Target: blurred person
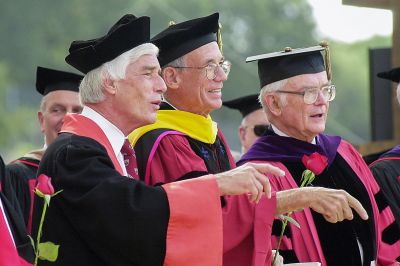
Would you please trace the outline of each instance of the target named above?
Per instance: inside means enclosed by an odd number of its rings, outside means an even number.
[[[53,198],[43,226],[42,242],[49,241],[60,245],[56,264],[61,265],[220,265],[222,261],[222,228],[220,195],[248,194],[253,201],[259,201],[263,193],[270,194],[268,182],[263,172],[269,172],[279,175],[281,170],[265,165],[254,167],[250,164],[231,171],[156,187],[146,185],[135,179],[135,158],[126,136],[136,128],[155,122],[162,94],[167,89],[160,75],[160,66],[157,58],[158,48],[150,43],[150,17],[124,16],[113,25],[106,35],[94,39],[72,42],[66,62],[85,74],[80,86],[80,99],[84,106],[81,114],[67,114],[59,135],[47,149],[40,163],[38,175],[44,174],[51,178],[55,191],[63,191]],[[33,229],[37,228],[40,219],[42,200],[35,199]],[[52,265],[46,261],[40,261],[40,265]]]
[[[24,266],[33,265],[33,248],[27,232],[22,213],[12,187],[4,187],[5,171],[5,166],[2,158],[0,156],[0,265],[5,266]],[[7,190],[7,198],[3,193]]]
[[[399,145],[381,155],[377,160],[370,164],[370,168],[376,180],[380,186],[384,195],[385,195],[389,202],[391,208],[395,215],[398,224],[400,224],[400,154],[400,145]],[[377,76],[381,78],[389,80],[397,84],[396,89],[397,99],[400,103],[400,68],[395,68],[389,71],[378,73]],[[393,234],[386,234],[382,236],[387,238],[387,242],[391,243],[397,238],[393,238]],[[396,233],[399,235],[400,231]]]
[[[219,14],[215,13],[209,16],[193,19],[172,25],[152,38],[152,42],[160,48],[159,60],[162,70],[162,75],[168,90],[163,94],[164,100],[157,114],[157,123],[136,129],[129,137],[136,151],[140,179],[146,183],[155,186],[186,179],[195,180],[201,175],[218,173],[235,167],[235,163],[222,133],[209,114],[222,106],[221,95],[223,84],[229,73],[230,65],[223,56],[218,45]],[[263,196],[257,205],[249,201],[247,196],[222,197],[223,241],[223,265],[251,265],[258,266],[271,265],[272,257],[270,238],[272,223],[275,215],[311,206],[318,211],[328,212],[332,215],[343,212],[343,208],[354,207],[362,216],[365,211],[350,195],[338,191],[316,188],[283,191],[274,195],[269,199]],[[335,209],[325,210],[321,204],[328,202],[337,205]],[[336,195],[345,204],[339,204],[339,200],[331,198],[331,194]]]
[[[259,137],[263,135],[269,126],[269,122],[265,113],[262,109],[262,107],[258,99],[258,94],[253,94],[228,101],[224,101],[223,105],[229,108],[238,110],[242,114],[242,119],[241,124],[238,129],[239,138],[241,145],[241,154],[245,153],[253,144]]]
[[[285,177],[269,176],[274,190],[279,191],[301,187],[304,181],[303,175],[306,168],[315,173],[315,179],[310,180],[311,185],[345,191],[353,196],[363,205],[368,214],[368,220],[358,214],[351,214],[347,208],[333,216],[307,208],[302,211],[295,212],[290,216],[300,224],[300,228],[290,223],[285,231],[280,254],[284,257],[285,263],[300,262],[320,262],[324,265],[396,265],[395,261],[400,255],[400,235],[391,210],[385,198],[380,192],[380,188],[359,153],[347,142],[338,136],[329,136],[324,133],[330,102],[335,99],[336,89],[331,80],[329,48],[326,43],[319,46],[300,49],[287,48],[283,51],[249,57],[246,61],[258,61],[258,71],[261,89],[260,99],[271,125],[267,132],[254,144],[238,163],[240,165],[246,162],[269,162],[285,171]],[[276,219],[273,229],[273,248],[277,248],[278,239],[281,232],[281,221]],[[385,242],[384,236],[391,231],[393,243]],[[327,51],[325,63],[321,53],[322,49]],[[340,223],[347,216],[354,218]],[[335,206],[329,203],[325,209]]]
[[[51,144],[57,136],[64,120],[64,116],[68,113],[80,113],[82,109],[79,99],[78,90],[79,92],[79,84],[83,76],[72,73],[38,66],[36,74],[36,90],[43,96],[40,105],[40,109],[37,114],[41,131],[44,136],[44,145],[42,149],[34,150],[11,162],[6,166],[7,178],[4,182],[9,182],[14,189],[24,217],[25,223],[29,233],[31,230],[33,199],[33,191],[35,184],[37,171],[41,159],[47,146]]]

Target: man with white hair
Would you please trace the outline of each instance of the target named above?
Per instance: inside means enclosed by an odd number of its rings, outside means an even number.
[[[370,164],[370,168],[375,178],[379,184],[382,190],[382,192],[387,198],[398,223],[400,225],[400,145],[397,146],[381,155],[376,161]],[[396,90],[398,103],[400,100],[400,68],[395,68],[389,71],[378,73],[377,76],[381,78],[389,80],[397,84],[397,88]],[[393,235],[386,235],[387,238],[391,238]],[[400,233],[398,231],[398,236]],[[388,241],[392,241],[388,239]]]
[[[160,66],[157,58],[158,48],[149,42],[150,28],[150,18],[125,15],[102,37],[84,41],[75,41],[71,44],[66,62],[86,74],[80,86],[80,96],[84,107],[81,115],[73,114],[66,116],[60,135],[48,148],[41,162],[38,173],[51,177],[55,191],[63,191],[53,198],[43,226],[42,242],[49,241],[60,245],[56,264],[64,265],[222,265],[222,227],[220,201],[220,195],[250,194],[251,199],[257,202],[265,192],[270,196],[269,184],[263,172],[270,172],[278,175],[282,174],[279,169],[266,165],[254,167],[250,164],[225,173],[205,176],[195,179],[153,187],[135,180],[135,159],[126,137],[135,128],[155,122],[162,94],[167,89],[160,75]],[[34,228],[38,228],[40,218],[42,201],[35,201]],[[47,265],[48,261],[41,261],[41,265]]]
[[[329,49],[325,43],[320,46],[298,49],[287,48],[283,51],[249,57],[246,61],[258,61],[258,71],[261,89],[260,99],[271,125],[269,129],[249,150],[238,163],[250,162],[271,163],[285,171],[285,177],[269,177],[274,190],[279,191],[301,187],[307,182],[314,187],[322,187],[346,191],[359,201],[367,211],[369,219],[350,213],[350,207],[332,216],[306,208],[291,215],[300,224],[300,228],[291,224],[286,228],[281,245],[281,254],[286,262],[319,262],[323,265],[357,265],[361,266],[372,265],[396,265],[396,260],[400,255],[400,235],[392,213],[385,198],[380,192],[380,188],[359,153],[347,142],[339,136],[329,136],[324,133],[330,102],[335,98],[336,89],[331,80]],[[273,247],[276,248],[281,234],[281,220],[276,220],[273,227]],[[393,243],[385,242],[384,234],[392,234]],[[311,171],[315,176],[307,180],[306,170]],[[350,215],[352,219],[339,223],[346,215]],[[325,63],[321,52],[326,51]],[[326,209],[332,208],[332,204],[326,206]]]

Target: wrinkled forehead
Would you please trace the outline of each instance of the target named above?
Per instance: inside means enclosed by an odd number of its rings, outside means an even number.
[[[223,55],[222,55],[217,43],[215,42],[210,42],[184,55],[184,58],[186,62],[193,62],[207,64],[205,63],[215,62],[219,62],[223,59]]]
[[[288,79],[287,84],[286,82],[285,88],[299,89],[319,87],[325,86],[330,84],[329,80],[328,82],[326,71],[321,71],[323,72],[309,74],[305,74],[294,76]]]

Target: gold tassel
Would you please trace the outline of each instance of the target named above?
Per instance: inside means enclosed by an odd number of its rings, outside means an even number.
[[[325,48],[325,66],[327,74],[327,78],[329,82],[330,81],[332,80],[332,72],[331,61],[329,45],[327,41],[321,41],[319,44],[320,46]]]
[[[223,54],[223,49],[222,36],[222,32],[221,34],[222,26],[220,22],[219,24],[219,28],[217,32],[217,43],[219,47],[221,54]]]

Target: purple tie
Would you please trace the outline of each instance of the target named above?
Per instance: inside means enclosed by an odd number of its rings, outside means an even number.
[[[135,152],[128,139],[126,139],[121,149],[121,152],[123,156],[124,162],[128,176],[129,176],[135,179],[139,179],[137,166]]]

